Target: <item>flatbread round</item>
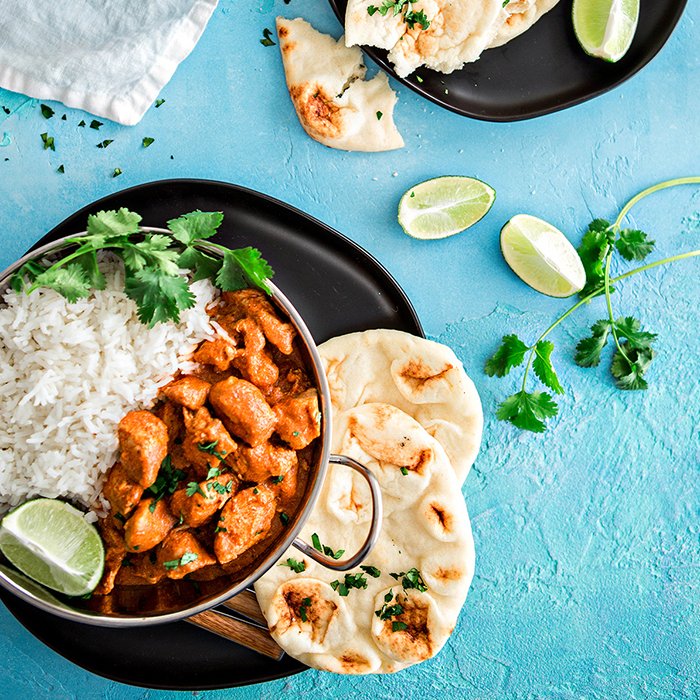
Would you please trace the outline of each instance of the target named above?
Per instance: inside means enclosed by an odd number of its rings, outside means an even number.
[[[329,570],[290,547],[277,565],[255,583],[257,597],[273,637],[284,650],[310,667],[339,673],[354,674],[394,672],[434,656],[443,646],[455,626],[473,575],[474,547],[467,511],[455,476],[443,448],[411,417],[388,404],[370,403],[346,411],[334,427],[333,451],[355,458],[369,468],[378,479],[384,499],[384,515],[379,541],[362,566],[345,575]],[[364,478],[346,467],[331,465],[316,506],[300,537],[310,543],[315,533],[322,546],[345,551],[345,557],[359,550],[366,536],[371,516],[371,496]],[[297,572],[289,564],[305,568]],[[352,584],[360,574],[359,586]]]
[[[370,81],[364,80],[367,69],[363,64],[361,49],[345,47],[343,38],[337,41],[330,36],[317,31],[303,19],[288,20],[278,16],[277,29],[289,93],[302,126],[310,137],[329,147],[353,151],[384,151],[403,147],[404,143],[393,121],[393,110],[398,98],[389,85],[387,74],[380,72]]]
[[[462,364],[451,349],[439,343],[394,330],[378,329],[336,337],[318,346],[330,387],[334,422],[344,411],[365,403],[380,402],[396,406],[419,422],[444,448],[461,485],[476,457],[480,444],[483,426],[483,414],[479,396],[473,383],[466,374]]]

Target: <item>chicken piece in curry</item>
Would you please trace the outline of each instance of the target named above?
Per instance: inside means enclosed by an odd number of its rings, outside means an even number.
[[[106,550],[105,572],[89,607],[113,611],[135,608],[165,609],[181,601],[185,581],[200,595],[203,586],[211,592],[251,564],[281,533],[302,499],[310,461],[322,426],[317,393],[311,383],[295,338],[295,327],[280,318],[265,294],[249,289],[224,294],[211,315],[225,333],[201,343],[193,355],[198,368],[188,375],[180,374],[160,390],[160,403],[152,410],[127,413],[118,426],[120,460],[108,471],[102,491],[111,511],[99,524]]]

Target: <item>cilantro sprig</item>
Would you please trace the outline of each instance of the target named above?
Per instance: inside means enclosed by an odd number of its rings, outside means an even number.
[[[652,344],[657,338],[656,334],[644,329],[639,319],[632,316],[615,317],[612,302],[615,284],[629,277],[656,267],[700,255],[700,250],[691,251],[650,263],[613,277],[610,272],[613,259],[620,258],[625,262],[644,261],[654,249],[656,243],[640,230],[622,228],[622,222],[632,207],[648,195],[667,188],[687,184],[700,184],[700,177],[694,176],[662,182],[642,191],[627,203],[613,223],[600,219],[593,220],[584,234],[578,250],[586,275],[586,283],[579,294],[580,300],[551,324],[537,339],[533,345],[528,345],[514,334],[504,336],[498,349],[485,365],[486,375],[504,377],[515,367],[521,366],[527,357],[521,390],[508,397],[497,408],[497,418],[511,423],[521,429],[539,433],[546,431],[545,420],[558,414],[558,405],[550,393],[538,390],[531,392],[526,390],[529,371],[531,367],[543,385],[557,394],[564,393],[551,360],[554,344],[544,338],[575,310],[601,296],[606,298],[607,317],[599,320],[590,329],[590,334],[577,343],[574,361],[582,368],[596,367],[601,363],[603,351],[611,340],[614,349],[610,364],[610,371],[618,388],[625,390],[645,390],[648,386],[645,376],[655,356]]]
[[[399,15],[403,15],[403,20],[412,31],[417,23],[423,30],[427,30],[431,24],[423,10],[417,11],[411,9],[412,4],[418,0],[383,0],[380,6],[370,5],[366,8],[369,16],[373,16],[377,12],[385,18],[391,11],[391,16],[395,17]]]
[[[139,320],[149,327],[170,320],[179,322],[181,312],[193,306],[196,300],[189,287],[190,279],[179,273],[181,269],[192,270],[192,281],[208,278],[222,291],[235,291],[252,285],[270,291],[267,281],[274,273],[257,249],[250,247],[232,250],[208,240],[215,235],[224,218],[221,212],[192,212],[166,223],[172,235],[144,231],[140,228],[141,216],[122,207],[117,211],[102,211],[88,217],[86,236],[67,239],[76,249],[50,266],[31,259],[14,273],[9,283],[18,294],[24,289],[28,294],[41,287],[55,289],[70,302],[89,296],[92,289],[103,290],[106,283],[98,268],[96,255],[99,250],[108,249],[120,257],[125,265],[125,292],[137,305]]]

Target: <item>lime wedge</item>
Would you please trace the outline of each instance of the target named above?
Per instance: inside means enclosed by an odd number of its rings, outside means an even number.
[[[5,517],[0,525],[0,549],[10,562],[26,575],[49,588],[71,596],[83,595],[92,591],[100,580],[104,566],[104,547],[98,531],[85,521],[82,512],[63,502],[49,499],[37,499],[23,504]]]
[[[585,52],[610,62],[618,62],[630,48],[637,27],[639,12],[639,0],[574,0],[572,10],[573,27],[577,39]]]
[[[580,257],[563,233],[545,221],[529,215],[519,214],[510,219],[501,230],[500,240],[501,250],[505,260],[518,277],[535,290],[553,297],[568,297],[580,291],[585,284],[586,276]]]
[[[461,176],[447,176],[429,180],[416,185],[407,191],[399,202],[398,219],[405,232],[412,237],[425,240],[444,238],[463,231],[481,219],[490,209],[495,199],[495,190],[485,183],[473,178]]]

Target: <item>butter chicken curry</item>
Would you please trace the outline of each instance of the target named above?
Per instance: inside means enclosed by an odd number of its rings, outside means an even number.
[[[190,374],[181,374],[161,390],[162,402],[151,411],[140,410],[127,414],[118,425],[120,460],[108,471],[102,493],[112,506],[108,515],[98,523],[106,548],[105,574],[87,605],[101,612],[166,610],[223,590],[281,534],[301,500],[320,427],[318,396],[305,369],[293,326],[279,317],[263,292],[249,289],[223,294],[211,317],[226,333],[201,343],[193,355],[198,368]]]

